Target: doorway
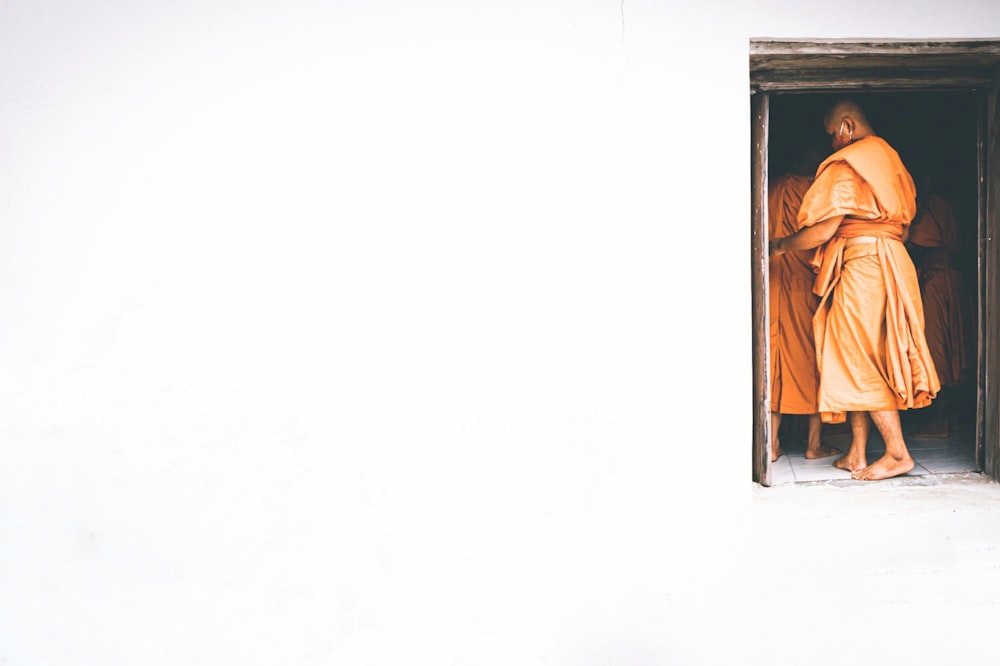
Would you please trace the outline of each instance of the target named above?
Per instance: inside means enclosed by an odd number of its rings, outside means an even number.
[[[773,464],[770,460],[769,342],[767,332],[766,190],[769,180],[789,171],[796,154],[805,143],[830,147],[821,120],[832,101],[848,95],[863,104],[876,131],[896,149],[916,180],[925,177],[954,207],[960,242],[956,265],[962,276],[962,305],[967,366],[962,382],[948,390],[948,401],[941,401],[954,428],[947,438],[910,438],[921,431],[930,409],[900,412],[909,447],[917,463],[913,476],[961,471],[984,471],[997,479],[1000,443],[997,434],[997,328],[990,321],[988,304],[997,300],[997,266],[996,231],[998,220],[997,187],[987,176],[998,171],[997,64],[1000,60],[1000,42],[891,43],[751,41],[752,131],[753,138],[752,251],[754,314],[754,480],[764,485],[830,479],[847,474],[830,466],[833,459],[807,461],[795,456],[796,444],[802,441],[805,418],[782,418],[782,447],[791,453]],[[824,437],[840,449],[850,442],[849,430],[824,425]],[[878,455],[880,440],[873,427],[872,453]]]

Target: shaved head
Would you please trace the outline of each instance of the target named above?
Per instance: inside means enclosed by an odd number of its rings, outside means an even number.
[[[829,125],[833,122],[839,122],[845,118],[852,118],[856,123],[867,126],[870,126],[864,111],[860,105],[853,101],[844,99],[835,103],[827,114],[825,120],[825,124]]]
[[[861,106],[852,100],[842,98],[831,107],[824,120],[825,131],[832,139],[833,149],[837,151],[858,140],[875,134]]]

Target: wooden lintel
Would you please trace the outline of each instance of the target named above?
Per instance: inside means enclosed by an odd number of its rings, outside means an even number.
[[[820,39],[807,41],[760,38],[755,38],[750,41],[750,58],[757,56],[796,55],[901,55],[911,54],[928,55],[975,56],[989,56],[1000,57],[1000,41],[975,39],[929,40],[910,40],[870,39],[862,40]]]

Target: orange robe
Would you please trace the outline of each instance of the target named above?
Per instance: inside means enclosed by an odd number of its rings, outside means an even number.
[[[924,316],[916,270],[901,240],[904,227],[912,220],[916,207],[914,182],[894,149],[879,137],[869,135],[834,153],[819,166],[813,185],[804,197],[798,218],[800,228],[840,215],[846,216],[832,239],[817,249],[812,261],[818,272],[814,292],[822,298],[813,321],[820,380],[818,406],[823,422],[840,423],[846,419],[846,412],[912,409],[927,406],[941,388],[924,334]],[[848,237],[876,236],[876,242],[846,246]]]
[[[961,281],[959,272],[953,267],[953,257],[958,249],[957,228],[953,209],[945,199],[937,195],[930,195],[919,203],[916,216],[910,227],[909,242],[920,247],[914,252],[925,316],[925,335],[941,384],[945,386],[952,386],[961,382],[963,372],[968,366],[961,306]]]
[[[812,321],[820,300],[813,292],[815,274],[810,262],[813,251],[785,252],[769,260],[769,298],[771,358],[771,411],[783,414],[816,414],[818,379]],[[769,238],[789,236],[797,230],[796,221],[802,198],[813,180],[809,177],[797,175],[784,175],[771,183],[768,197]]]

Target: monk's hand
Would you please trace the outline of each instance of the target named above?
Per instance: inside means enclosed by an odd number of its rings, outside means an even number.
[[[782,238],[774,238],[769,240],[769,247],[768,245],[769,256],[772,257],[779,256],[785,252],[782,241],[785,240]]]

